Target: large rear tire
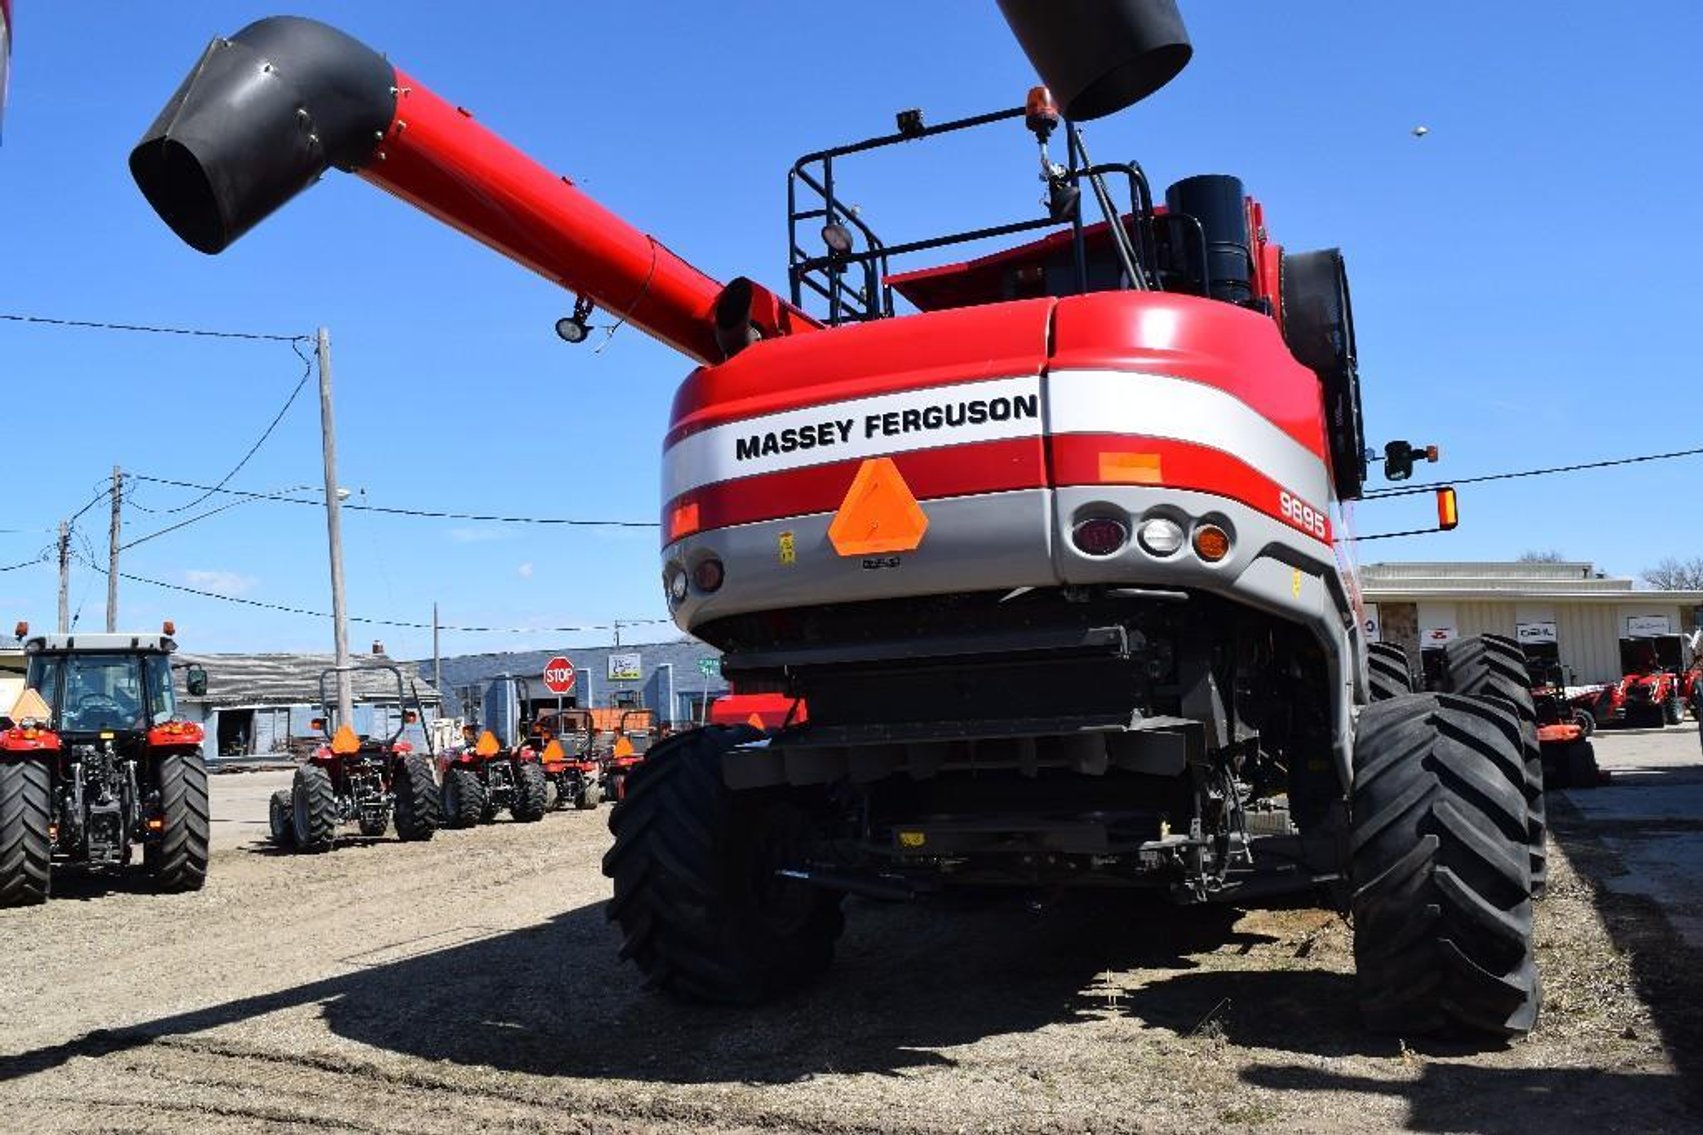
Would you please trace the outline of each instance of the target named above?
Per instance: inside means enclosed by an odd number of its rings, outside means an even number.
[[[1541,985],[1531,946],[1532,926],[1521,722],[1495,699],[1416,693],[1366,708],[1359,718],[1354,755],[1351,861],[1358,1002],[1367,1027],[1406,1036],[1460,1031],[1507,1037],[1527,1034],[1535,1023],[1541,1001]]]
[[[811,836],[816,798],[786,788],[733,792],[722,783],[721,758],[732,745],[761,736],[754,729],[711,726],[665,739],[629,775],[626,791],[608,821],[616,842],[603,859],[603,870],[615,883],[607,914],[623,931],[622,958],[634,960],[651,984],[683,999],[728,1004],[755,1004],[789,992],[815,979],[829,964],[843,925],[840,894],[779,877],[775,869],[796,861]]]
[[[334,843],[337,818],[334,786],[328,771],[319,765],[305,764],[297,768],[292,786],[292,823],[296,850],[315,854],[329,851]]]
[[[1683,724],[1685,714],[1685,706],[1683,701],[1676,695],[1664,701],[1663,710],[1664,724],[1671,725]]]
[[[546,778],[542,765],[535,761],[522,761],[514,763],[514,798],[510,808],[511,815],[517,822],[535,822],[541,820],[546,810]]]
[[[425,754],[413,753],[402,758],[393,778],[394,820],[398,838],[403,841],[425,841],[431,839],[441,821],[440,790],[433,773],[432,761]]]
[[[207,773],[202,754],[197,750],[164,755],[159,761],[158,772],[162,826],[158,844],[150,858],[150,867],[157,889],[167,894],[198,890],[203,886],[208,868],[210,845],[210,815]]]
[[[1402,647],[1392,643],[1377,642],[1368,644],[1368,680],[1370,700],[1376,702],[1413,692],[1414,683],[1406,652]]]
[[[1521,724],[1524,780],[1523,791],[1528,803],[1528,843],[1533,897],[1540,897],[1547,888],[1547,824],[1542,755],[1537,732],[1537,717],[1523,651],[1513,639],[1494,635],[1482,635],[1453,641],[1445,647],[1445,680],[1451,693],[1498,699],[1512,709]]]
[[[293,849],[295,844],[293,818],[292,792],[288,789],[280,789],[273,793],[269,802],[269,819],[271,840],[274,846],[284,849]]]
[[[487,804],[484,786],[472,770],[462,766],[453,766],[445,770],[442,788],[442,808],[444,823],[447,828],[462,829],[477,826],[483,819]]]
[[[51,773],[47,763],[39,758],[8,759],[0,764],[0,908],[44,903],[50,892],[51,842],[49,838],[51,806]]]

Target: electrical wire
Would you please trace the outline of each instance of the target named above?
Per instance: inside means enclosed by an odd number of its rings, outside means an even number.
[[[48,562],[49,558],[48,552],[44,550],[34,558],[8,565],[0,566],[0,573],[10,572],[30,566]]]
[[[89,329],[256,341],[299,342],[313,338],[307,335],[282,335],[122,323],[88,320],[66,319],[14,313],[0,313],[0,321]]]
[[[1685,457],[1703,455],[1703,447],[1691,449],[1600,461],[1460,478],[1392,489],[1376,489],[1363,494],[1361,500],[1377,500],[1424,493],[1447,487],[1619,466]]]
[[[267,440],[290,409],[312,375],[314,364],[313,360],[303,353],[295,340],[288,344],[304,365],[303,373],[280,409],[263,431],[242,457],[219,481],[216,485],[207,489],[202,495],[183,505],[170,508],[149,510],[165,514],[181,513],[200,504],[213,494],[222,491],[224,487],[247,463]]]
[[[325,619],[332,617],[329,613],[286,605],[241,598],[119,571],[119,578],[196,596],[252,607],[286,613]],[[524,628],[436,624],[436,629],[449,632],[514,634],[571,633],[612,630],[616,623]],[[404,629],[431,630],[435,624],[348,615],[348,622]],[[670,623],[670,618],[639,619],[618,619],[620,627]],[[109,573],[97,563],[85,560],[85,566],[102,575]]]
[[[656,521],[587,520],[583,519],[491,515],[386,506],[344,503],[340,508],[347,510],[436,519],[445,519],[501,523],[530,524],[581,527],[609,527],[654,529],[660,526]],[[126,477],[144,482],[287,503],[323,507],[324,501],[305,499],[277,494],[208,486],[198,483],[127,472]]]

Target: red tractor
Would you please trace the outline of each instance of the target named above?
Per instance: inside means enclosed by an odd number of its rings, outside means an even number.
[[[274,846],[299,852],[320,853],[334,848],[338,826],[354,822],[363,837],[384,836],[394,818],[396,834],[403,841],[428,841],[439,825],[439,794],[431,758],[401,738],[407,726],[419,720],[418,707],[409,708],[400,670],[390,665],[359,665],[323,670],[319,683],[322,716],[314,723],[326,740],[296,771],[291,789],[275,792],[270,801],[270,827]],[[394,680],[395,728],[383,736],[360,735],[349,721],[339,721],[333,709],[337,674],[346,673],[350,682],[383,682],[377,675],[387,672]]]
[[[489,728],[481,731],[470,725],[468,743],[442,755],[442,810],[445,827],[465,828],[492,821],[498,812],[506,809],[518,822],[534,822],[542,818],[546,809],[547,774],[538,751],[523,738],[513,745],[504,744]],[[524,680],[512,678],[520,706],[526,706]],[[517,732],[525,734],[524,718]]]
[[[580,810],[596,809],[607,794],[605,788],[606,753],[599,748],[599,733],[590,711],[585,709],[560,709],[540,714],[535,726],[539,736],[544,771],[554,789],[553,808],[564,809],[570,806]]]
[[[1617,687],[1622,708],[1619,716],[1628,723],[1657,725],[1682,723],[1692,691],[1687,687],[1696,683],[1697,660],[1687,657],[1690,643],[1683,635],[1662,635],[1620,639],[1623,677]]]
[[[313,21],[277,17],[215,41],[131,155],[132,175],[162,218],[193,248],[216,253],[332,166],[351,170],[579,294],[562,337],[578,341],[599,304],[693,359],[663,436],[662,593],[679,628],[717,647],[735,694],[777,694],[808,708],[780,728],[706,726],[658,742],[631,774],[604,863],[627,956],[660,988],[690,999],[747,1004],[788,993],[829,968],[848,893],[890,899],[970,887],[1151,889],[1182,903],[1248,903],[1323,886],[1353,915],[1360,1009],[1370,1027],[1405,1035],[1453,1030],[1515,1036],[1533,1027],[1541,997],[1530,932],[1544,865],[1541,762],[1523,658],[1512,641],[1484,636],[1448,645],[1442,693],[1415,693],[1405,662],[1369,649],[1338,502],[1361,497],[1366,465],[1355,341],[1342,256],[1277,245],[1265,209],[1230,175],[1184,176],[1156,198],[1142,165],[1089,156],[1081,123],[1128,107],[1173,79],[1193,53],[1173,0],[1000,0],[1000,9],[1044,81],[1018,105],[936,124],[907,109],[889,134],[809,153],[788,172],[788,297],[741,277],[721,284],[517,150],[365,45]],[[1042,211],[1006,223],[889,243],[847,195],[860,155],[971,129],[991,131],[1041,165]],[[904,257],[993,240],[1007,246],[957,262],[900,272]]]
[[[633,771],[644,761],[658,734],[657,716],[654,710],[638,709],[621,712],[605,766],[605,794],[617,802],[625,797],[628,780]]]
[[[209,861],[209,806],[202,726],[178,718],[170,656],[177,648],[169,622],[159,634],[51,634],[26,639],[26,690],[8,716],[0,719],[0,907],[40,903],[49,896],[52,872],[69,866],[116,870],[130,864],[139,849],[143,868],[161,892],[195,891],[203,885]],[[197,666],[188,668],[185,683],[192,694],[205,692],[206,672]],[[27,638],[27,624],[18,624],[17,637]]]

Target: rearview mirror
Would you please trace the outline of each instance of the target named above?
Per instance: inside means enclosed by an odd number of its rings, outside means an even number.
[[[188,694],[195,697],[205,696],[208,688],[208,678],[206,670],[201,665],[190,665],[185,672],[185,687]]]

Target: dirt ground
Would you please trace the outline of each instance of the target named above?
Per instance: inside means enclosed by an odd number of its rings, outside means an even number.
[[[1478,1050],[1373,1037],[1355,1021],[1349,927],[1326,909],[1189,911],[1092,896],[1033,913],[1010,901],[962,900],[896,907],[853,900],[837,965],[820,987],[784,1003],[745,1013],[678,1006],[642,989],[604,918],[606,812],[549,814],[542,823],[441,833],[428,844],[351,840],[324,856],[278,856],[263,846],[265,796],[281,773],[215,777],[216,849],[210,883],[200,894],[160,897],[108,880],[59,876],[48,905],[0,913],[0,1129],[51,1132],[625,1132],[1318,1131],[1695,1132],[1703,1123],[1685,1085],[1703,1083],[1703,952],[1683,945],[1650,899],[1608,889],[1622,868],[1597,829],[1561,795],[1553,796],[1552,886],[1537,919],[1547,1003],[1538,1031],[1521,1043]],[[1696,763],[1696,734],[1673,733],[1674,754]],[[1610,764],[1617,738],[1598,744]]]

